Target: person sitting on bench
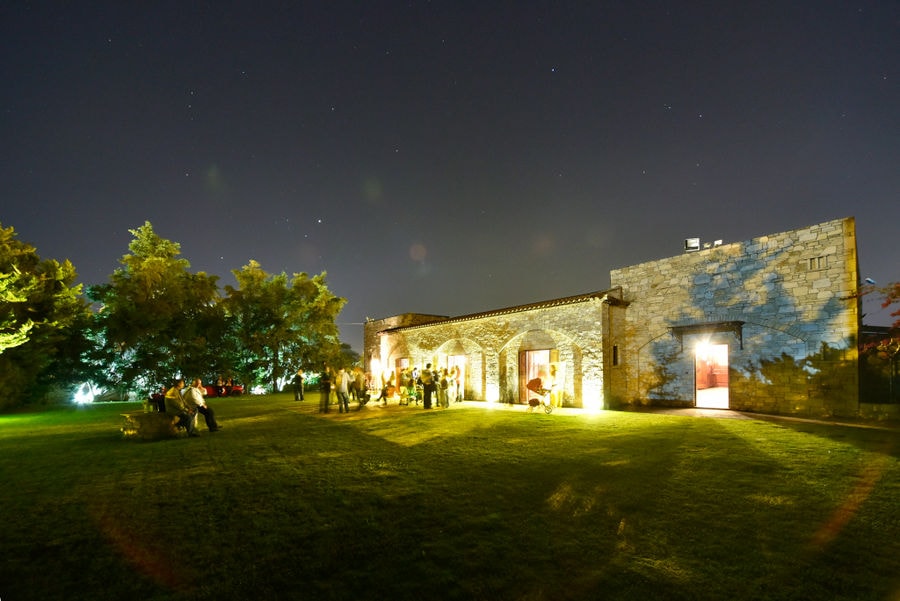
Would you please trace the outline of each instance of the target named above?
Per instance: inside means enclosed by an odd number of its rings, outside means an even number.
[[[195,419],[196,411],[190,409],[184,400],[181,392],[185,385],[183,379],[178,379],[172,387],[165,393],[165,402],[166,414],[170,415],[173,419],[173,424],[177,419],[176,427],[184,427],[187,431],[189,436],[193,437],[198,436],[195,427]]]
[[[195,378],[192,382],[192,386],[188,389],[187,396],[194,409],[204,415],[205,420],[207,427],[210,432],[215,432],[220,429],[216,419],[213,409],[207,405],[205,398],[206,391],[200,378]]]

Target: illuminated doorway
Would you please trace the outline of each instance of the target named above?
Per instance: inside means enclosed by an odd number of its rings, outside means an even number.
[[[527,404],[530,398],[534,396],[527,384],[536,378],[541,380],[540,388],[551,391],[548,401],[555,406],[560,406],[565,375],[565,364],[558,361],[559,353],[557,349],[545,349],[523,351],[519,352],[519,403]]]
[[[729,409],[728,356],[728,344],[699,344],[695,350],[695,406],[701,408]]]

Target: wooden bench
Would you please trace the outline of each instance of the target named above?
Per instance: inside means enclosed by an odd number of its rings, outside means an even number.
[[[157,440],[168,438],[174,438],[178,436],[178,431],[175,426],[177,419],[165,413],[153,412],[135,411],[121,414],[124,420],[121,430],[125,439]]]

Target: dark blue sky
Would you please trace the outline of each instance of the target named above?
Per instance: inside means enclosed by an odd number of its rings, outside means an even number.
[[[359,350],[363,320],[409,311],[458,315],[607,288],[610,269],[679,254],[685,237],[737,241],[851,215],[857,218],[861,274],[883,283],[900,280],[900,3],[896,2],[264,2],[6,3],[0,10],[0,220],[47,258],[72,259],[84,283],[104,282],[126,252],[131,230],[150,220],[159,234],[179,243],[193,267],[232,281],[231,271],[256,258],[268,272],[327,272],[331,291],[350,300],[340,318],[345,339]],[[887,323],[888,311],[869,301],[870,322]]]

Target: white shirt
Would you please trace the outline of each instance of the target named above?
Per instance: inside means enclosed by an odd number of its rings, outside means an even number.
[[[205,387],[193,387],[193,386],[188,389],[188,398],[192,401],[195,406],[201,407],[205,407],[205,401],[204,396],[206,393]]]

